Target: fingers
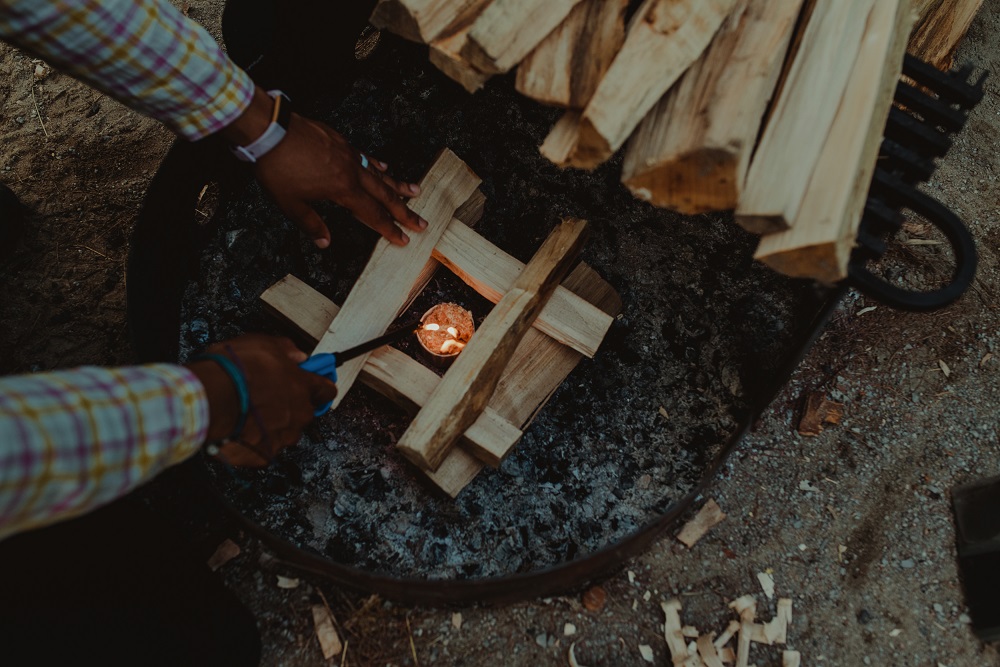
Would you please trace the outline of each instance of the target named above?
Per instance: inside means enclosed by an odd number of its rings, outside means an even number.
[[[391,177],[387,172],[389,164],[369,158],[369,163],[376,171],[380,179],[386,184],[398,195],[405,198],[411,198],[419,195],[421,191],[419,185],[410,183],[401,182]]]
[[[322,219],[310,205],[304,201],[293,199],[284,199],[275,201],[286,216],[290,218],[305,235],[312,239],[316,246],[322,249],[329,247],[330,243],[330,233]]]
[[[405,246],[409,241],[409,237],[397,226],[394,218],[380,202],[371,196],[363,196],[357,198],[348,208],[356,218],[377,232],[395,246]]]
[[[421,231],[426,228],[427,222],[406,206],[405,200],[401,196],[409,197],[413,194],[401,194],[388,183],[393,180],[386,175],[376,175],[369,171],[363,171],[360,180],[362,187],[384,207],[388,210],[393,219],[409,229],[415,231]]]
[[[284,354],[286,354],[291,361],[296,364],[300,364],[310,356],[298,348],[292,340],[286,337],[277,337],[275,339],[277,344]]]

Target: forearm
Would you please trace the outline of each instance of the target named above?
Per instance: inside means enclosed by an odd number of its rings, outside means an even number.
[[[193,455],[209,434],[209,405],[202,382],[188,369],[170,364],[110,369],[89,367],[66,371],[0,378],[0,538],[86,512],[125,494],[167,468]]]
[[[250,78],[227,57],[208,33],[195,22],[184,16],[166,0],[0,0],[0,37],[45,60],[135,109],[160,121],[182,136],[194,140],[222,130],[244,115],[254,98],[254,85]]]

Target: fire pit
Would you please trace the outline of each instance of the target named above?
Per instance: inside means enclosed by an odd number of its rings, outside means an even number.
[[[240,517],[288,561],[351,585],[368,587],[397,598],[448,601],[541,595],[582,583],[648,544],[688,508],[757,414],[779,388],[840,294],[776,275],[751,260],[755,239],[723,216],[682,217],[635,200],[618,182],[616,161],[591,173],[558,170],[538,154],[538,146],[557,113],[524,101],[504,79],[471,97],[425,64],[416,47],[394,41],[382,48],[339,107],[313,112],[347,134],[352,143],[390,162],[400,176],[416,180],[442,146],[452,147],[482,178],[487,210],[475,231],[521,261],[527,261],[561,216],[586,218],[594,230],[583,259],[621,295],[623,307],[595,358],[580,363],[539,414],[525,416],[529,425],[516,451],[495,470],[486,469],[453,500],[428,487],[394,448],[411,417],[367,388],[355,387],[337,410],[310,427],[302,443],[267,470],[232,473],[212,467],[211,482]],[[182,358],[209,342],[249,331],[287,332],[262,307],[258,296],[286,274],[294,274],[334,302],[343,303],[377,239],[339,210],[327,210],[335,238],[330,252],[319,253],[269,205],[257,186],[222,199],[208,232],[196,277],[186,285],[180,331]],[[457,303],[479,324],[493,306],[453,275],[440,271],[402,316],[415,319],[440,303]],[[418,358],[418,341],[400,344],[401,351]]]

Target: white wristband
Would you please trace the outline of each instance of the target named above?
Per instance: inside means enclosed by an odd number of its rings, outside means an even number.
[[[262,135],[249,145],[245,146],[232,146],[231,151],[238,159],[245,162],[254,163],[280,143],[286,135],[291,112],[290,103],[287,97],[280,90],[272,90],[267,93],[274,101],[276,108],[274,119],[268,126]]]

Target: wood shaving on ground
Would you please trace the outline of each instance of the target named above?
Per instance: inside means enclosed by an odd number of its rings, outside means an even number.
[[[322,604],[314,604],[311,609],[315,628],[315,632],[321,647],[324,659],[329,659],[339,654],[342,650],[342,644],[333,622],[333,618],[328,608]]]
[[[226,539],[219,545],[213,555],[208,559],[207,564],[212,571],[216,571],[222,566],[240,554],[241,550],[239,546],[230,539]]]
[[[730,603],[729,607],[740,615],[740,620],[732,620],[723,632],[716,637],[715,632],[698,635],[697,641],[686,644],[684,638],[695,633],[693,626],[682,626],[680,616],[682,605],[678,598],[660,603],[665,616],[664,636],[673,665],[677,667],[721,667],[727,663],[735,663],[736,667],[749,667],[749,660],[751,643],[770,645],[787,643],[787,632],[792,620],[792,600],[788,598],[779,599],[775,616],[769,621],[762,623],[756,622],[757,600],[751,595],[744,595]],[[735,651],[726,645],[736,636],[737,646]],[[798,652],[785,650],[785,654],[794,654],[798,660]]]
[[[947,363],[943,360],[939,360],[938,362],[940,369],[943,373],[946,378],[950,376],[951,370]]]
[[[641,656],[646,662],[653,663],[654,661],[654,652],[651,646],[647,645],[639,645],[639,651]]]
[[[709,499],[692,520],[687,523],[677,535],[677,539],[690,549],[716,525],[725,519],[726,515],[713,499]]]
[[[782,655],[782,667],[800,667],[801,663],[801,654],[797,651],[784,651]]]
[[[575,641],[570,646],[568,653],[568,660],[570,667],[586,667],[578,662],[575,655]]]
[[[281,575],[277,575],[277,586],[282,589],[294,589],[298,587],[301,583],[299,579],[295,578],[285,577]]]
[[[456,612],[452,614],[451,621],[452,627],[456,630],[460,630],[462,626],[463,622],[463,618],[461,613]]]
[[[808,437],[818,436],[823,430],[825,424],[838,424],[844,415],[844,408],[843,404],[828,400],[821,392],[811,392],[807,397],[804,411],[798,427],[798,434]]]
[[[775,584],[773,576],[770,573],[762,572],[757,574],[758,581],[760,582],[762,589],[766,596],[769,600],[774,598]]]

